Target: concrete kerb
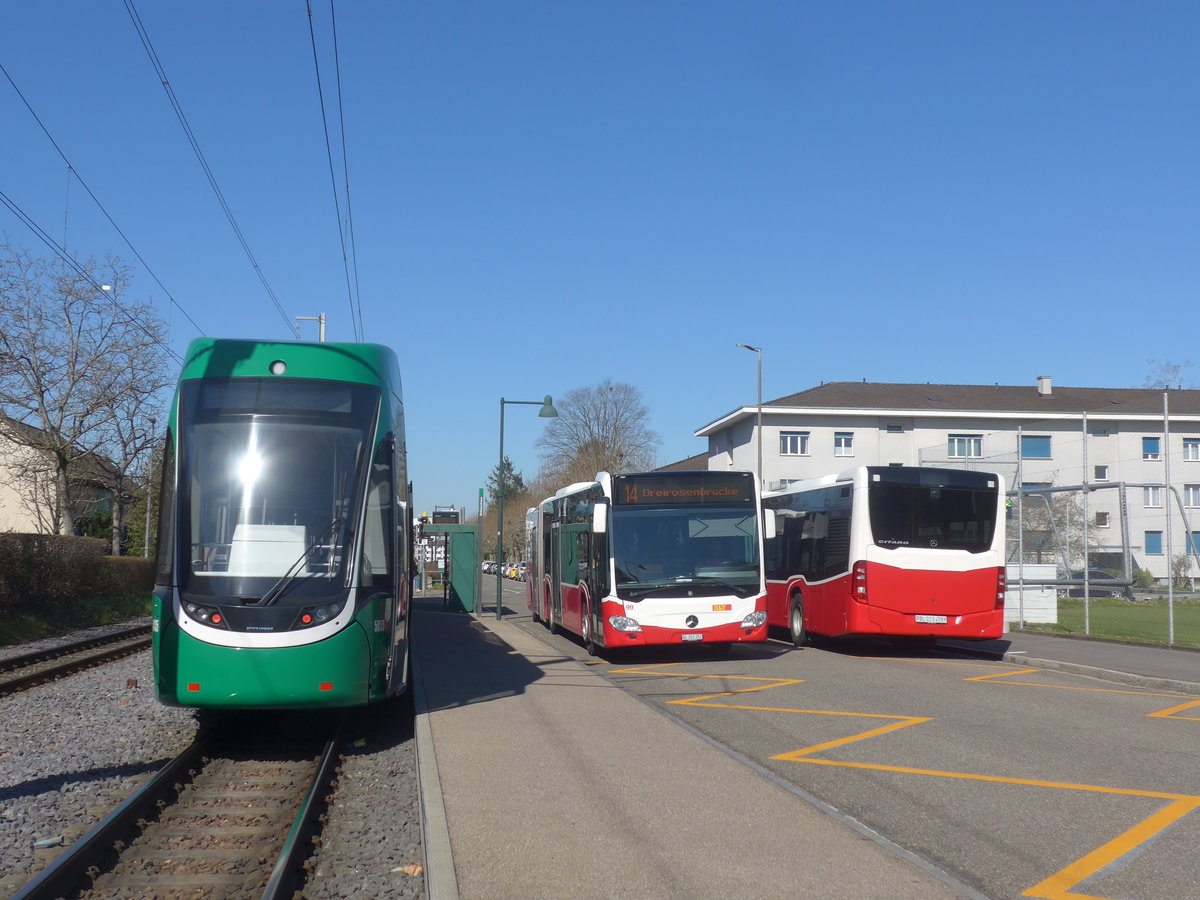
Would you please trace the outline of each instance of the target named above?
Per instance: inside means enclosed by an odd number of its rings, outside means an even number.
[[[425,858],[424,874],[426,895],[429,900],[460,900],[446,813],[442,797],[442,790],[433,740],[423,679],[416,653],[411,653],[415,713],[414,720],[422,832]]]
[[[1080,675],[1151,690],[1194,695],[1200,695],[1200,684],[1189,682],[1158,678],[1117,671],[1075,663],[1032,657],[1020,652],[1007,652],[998,658],[1010,663]]]

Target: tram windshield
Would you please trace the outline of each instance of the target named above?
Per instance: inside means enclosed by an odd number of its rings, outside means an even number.
[[[231,598],[244,604],[308,602],[346,587],[354,531],[378,409],[379,389],[373,386],[299,379],[222,379],[185,382],[181,387],[179,419],[181,427],[179,545],[188,555],[179,568],[181,590],[186,594]]]
[[[732,593],[742,598],[759,591],[759,561],[756,517],[753,506],[704,504],[653,508],[617,506],[613,509],[611,535],[614,551],[617,595],[623,599],[638,600],[648,597],[700,596]]]

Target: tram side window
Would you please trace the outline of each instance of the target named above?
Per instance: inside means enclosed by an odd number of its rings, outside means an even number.
[[[167,585],[172,584],[174,543],[173,534],[175,483],[174,442],[172,433],[168,431],[162,466],[162,477],[160,485],[156,544],[156,584]]]
[[[393,566],[392,553],[393,518],[390,456],[385,444],[373,463],[367,496],[367,504],[363,537],[363,554],[360,581],[360,586],[386,588],[391,587]]]

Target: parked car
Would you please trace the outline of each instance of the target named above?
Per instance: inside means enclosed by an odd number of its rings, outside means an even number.
[[[1111,582],[1120,582],[1124,580],[1098,569],[1090,569],[1087,574],[1089,585],[1089,593],[1091,597],[1104,597],[1123,598],[1130,601],[1134,599],[1131,586],[1119,583],[1115,584]],[[1081,585],[1069,586],[1066,596],[1083,598],[1085,588]],[[1069,573],[1072,580],[1083,580],[1084,572],[1080,570]]]

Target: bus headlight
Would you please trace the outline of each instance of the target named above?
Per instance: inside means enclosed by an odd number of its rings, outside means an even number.
[[[641,632],[642,628],[636,620],[626,616],[618,616],[609,617],[609,623],[610,627],[617,631],[628,633]]]
[[[762,626],[766,621],[767,615],[766,611],[759,610],[747,615],[742,621],[742,627],[747,628],[756,628]]]

